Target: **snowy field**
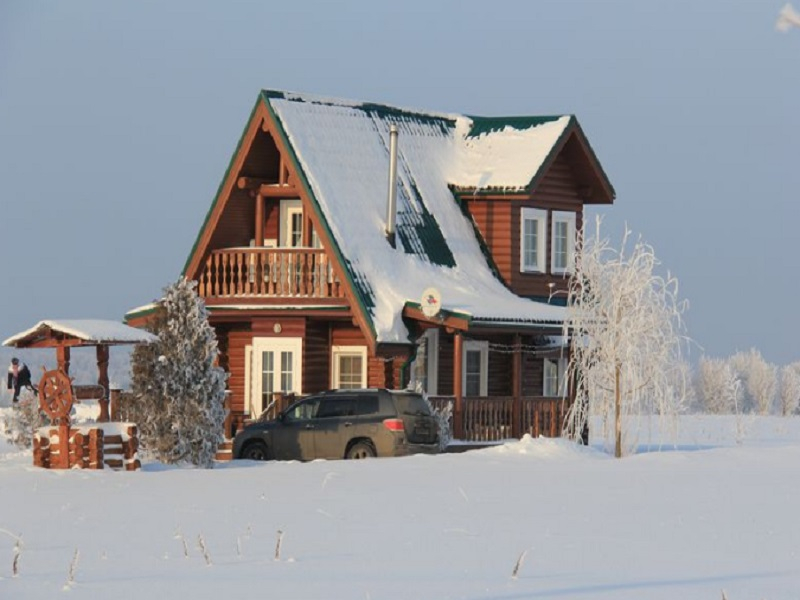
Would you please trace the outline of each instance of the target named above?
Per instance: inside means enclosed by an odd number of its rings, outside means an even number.
[[[0,598],[130,598],[421,599],[684,599],[727,600],[800,598],[800,418],[683,417],[677,447],[614,461],[598,448],[582,449],[559,440],[524,440],[485,450],[456,454],[351,462],[274,463],[232,462],[211,470],[179,469],[146,462],[141,472],[44,471],[31,466],[31,454],[0,443]],[[16,578],[11,575],[16,534],[23,539]],[[277,531],[284,532],[276,559]]]

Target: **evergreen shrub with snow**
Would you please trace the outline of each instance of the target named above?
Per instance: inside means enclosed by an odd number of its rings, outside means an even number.
[[[4,437],[11,443],[22,449],[32,448],[33,431],[49,422],[49,419],[40,412],[38,399],[32,392],[25,390],[21,394],[19,403],[13,408],[4,412],[2,420],[2,429]]]
[[[138,423],[143,449],[164,463],[190,463],[210,468],[219,445],[223,440],[225,382],[226,376],[224,370],[216,365],[218,346],[213,328],[209,325],[204,302],[196,292],[196,282],[181,278],[165,289],[161,314],[152,322],[151,329],[159,338],[156,343],[136,347],[131,359],[133,402],[125,402],[127,415]]]

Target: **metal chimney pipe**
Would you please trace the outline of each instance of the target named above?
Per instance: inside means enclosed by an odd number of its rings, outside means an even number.
[[[396,125],[390,125],[390,141],[389,148],[390,154],[388,194],[386,224],[386,236],[394,247],[395,239],[396,205],[397,169],[397,149],[398,131]]]

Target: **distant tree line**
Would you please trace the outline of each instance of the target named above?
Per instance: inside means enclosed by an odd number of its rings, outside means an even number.
[[[800,403],[800,361],[795,362],[781,367],[767,362],[758,350],[752,349],[746,352],[740,352],[728,358],[701,357],[694,377],[695,405],[699,411],[715,414],[732,414],[747,413],[765,415],[781,415],[786,416],[797,414]]]

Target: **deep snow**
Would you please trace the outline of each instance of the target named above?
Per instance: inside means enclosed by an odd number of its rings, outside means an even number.
[[[563,440],[526,439],[485,450],[456,454],[362,461],[316,461],[308,464],[237,461],[209,470],[173,468],[146,462],[141,472],[44,471],[31,466],[31,453],[0,445],[0,598],[50,598],[65,594],[74,598],[224,598],[416,598],[520,599],[524,598],[719,599],[723,588],[729,600],[800,597],[800,523],[797,516],[800,481],[800,418],[683,417],[678,448],[615,460],[596,448],[579,448]],[[14,534],[23,536],[18,577],[11,577]],[[79,553],[72,586],[65,586],[76,549]],[[278,530],[284,532],[279,560],[274,560]],[[197,538],[201,535],[211,563],[207,565]],[[511,577],[516,561],[525,552],[516,580]]]

